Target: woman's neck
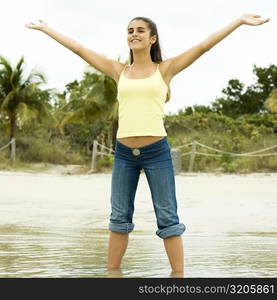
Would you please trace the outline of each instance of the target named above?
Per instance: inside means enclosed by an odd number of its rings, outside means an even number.
[[[140,52],[133,53],[133,61],[132,66],[136,68],[144,68],[150,66],[148,65],[153,65],[153,62],[151,58],[150,53]]]

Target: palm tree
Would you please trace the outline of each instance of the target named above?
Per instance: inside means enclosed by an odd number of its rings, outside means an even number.
[[[46,82],[43,74],[32,70],[26,79],[23,78],[23,69],[24,57],[21,57],[15,68],[13,69],[10,63],[2,56],[0,56],[0,108],[1,114],[4,114],[9,120],[9,132],[10,140],[15,137],[16,127],[16,123],[20,120],[20,116],[26,116],[26,112],[35,112],[40,118],[43,117],[49,116],[48,110],[51,105],[47,101],[45,91],[39,90],[39,85]]]
[[[61,134],[64,134],[63,127],[69,123],[77,123],[84,120],[93,120],[102,119],[111,122],[113,147],[115,145],[118,120],[118,101],[116,101],[117,91],[116,83],[113,79],[106,75],[98,72],[93,73],[89,72],[85,72],[84,77],[80,83],[75,81],[67,85],[70,90],[70,98],[69,102],[60,107],[56,113],[62,117],[57,127],[60,131]],[[61,99],[62,102],[67,102],[64,99]],[[66,95],[59,95],[63,98]]]
[[[277,89],[274,89],[269,95],[264,104],[265,108],[270,112],[273,113],[277,113]]]
[[[47,90],[43,91],[39,89],[39,85],[46,82],[44,75],[42,73],[32,70],[26,79],[23,78],[23,69],[24,57],[22,56],[14,69],[12,67],[10,63],[2,56],[0,56],[0,111],[2,116],[8,118],[9,124],[9,132],[10,142],[14,136],[15,137],[17,123],[20,124],[23,120],[28,118],[28,114],[36,114],[37,118],[40,119],[51,116],[48,111],[51,106],[48,102],[49,94]]]

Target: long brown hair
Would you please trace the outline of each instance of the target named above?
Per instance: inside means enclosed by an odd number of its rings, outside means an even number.
[[[148,27],[150,31],[150,37],[156,35],[156,41],[155,43],[151,45],[150,54],[151,58],[153,62],[159,63],[164,60],[162,60],[161,47],[160,48],[159,37],[157,27],[155,23],[149,18],[145,17],[134,17],[130,22],[134,21],[135,20],[141,20],[148,24]],[[133,53],[131,48],[130,51],[130,59],[129,57],[130,64],[132,64],[134,59],[133,58]],[[166,101],[164,102],[168,102],[170,99],[170,89],[168,86],[168,91]]]

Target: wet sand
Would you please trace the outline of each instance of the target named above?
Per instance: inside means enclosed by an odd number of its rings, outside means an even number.
[[[108,237],[107,227],[110,210],[110,193],[111,173],[98,173],[86,175],[63,175],[58,172],[38,173],[0,171],[0,277],[106,277],[107,273],[105,268]],[[234,175],[185,173],[175,176],[179,218],[188,227],[183,236],[185,256],[185,277],[277,277],[276,261],[277,231],[277,173],[259,173],[244,175]],[[141,173],[136,195],[134,220],[135,230],[130,235],[130,242],[122,264],[122,277],[169,277],[170,267],[161,239],[155,235],[156,221],[149,188],[145,174]]]

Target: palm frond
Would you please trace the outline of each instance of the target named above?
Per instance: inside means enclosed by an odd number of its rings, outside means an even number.
[[[14,89],[10,91],[4,98],[1,104],[1,105],[0,109],[2,110],[7,111],[11,110],[14,105],[12,102],[13,102],[18,91],[18,89]]]
[[[11,64],[7,61],[9,60],[7,60],[2,56],[0,56],[0,65],[3,65],[4,69],[5,69],[6,73],[12,73],[12,69]]]

